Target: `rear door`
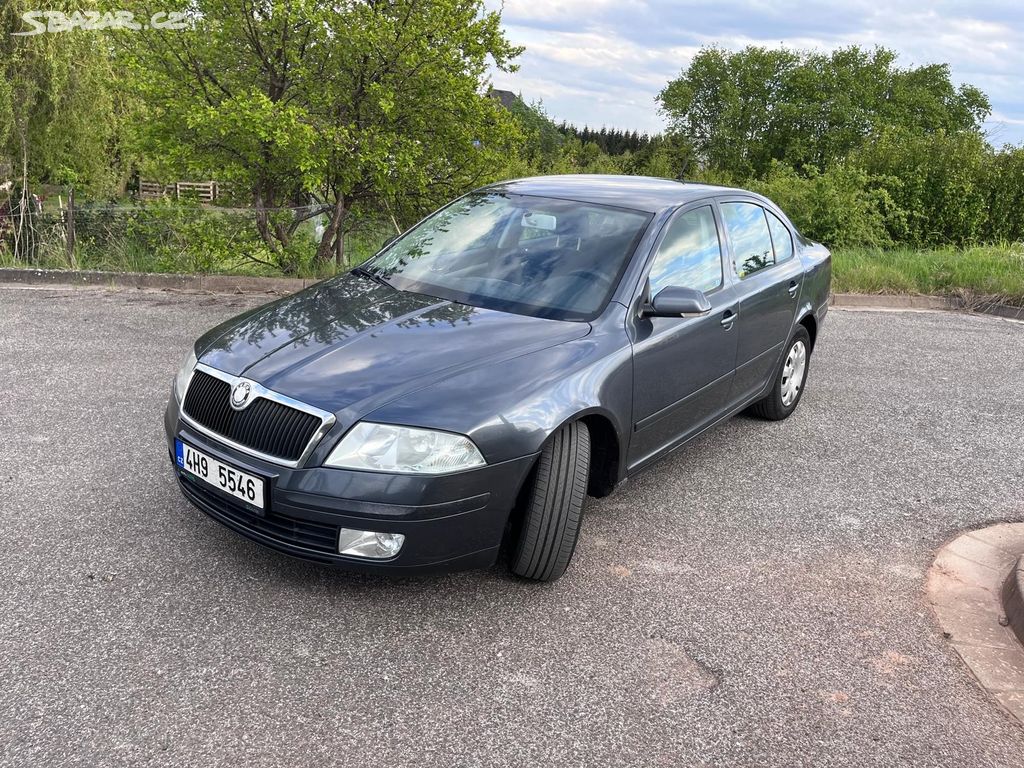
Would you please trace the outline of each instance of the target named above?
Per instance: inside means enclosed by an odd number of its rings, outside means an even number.
[[[714,205],[709,200],[684,208],[670,220],[655,248],[645,280],[649,280],[649,298],[669,285],[703,290],[713,309],[709,314],[696,317],[633,317],[629,322],[634,358],[634,421],[627,463],[632,470],[707,426],[727,408],[736,353],[737,334],[730,320],[736,312],[736,301],[724,261],[725,250]]]
[[[719,205],[729,245],[732,271],[735,277],[738,303],[738,342],[735,375],[733,379],[731,401],[737,402],[750,398],[762,390],[774,373],[784,346],[791,332],[800,294],[803,271],[801,261],[794,257],[792,234],[786,224],[767,208],[751,200],[721,199]]]

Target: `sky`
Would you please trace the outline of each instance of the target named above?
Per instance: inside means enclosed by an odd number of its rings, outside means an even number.
[[[834,3],[802,3],[774,0],[484,0],[489,9],[500,10],[509,41],[526,47],[515,73],[493,72],[493,87],[520,93],[527,102],[541,101],[551,118],[589,126],[656,132],[664,127],[655,99],[662,86],[679,74],[701,47],[713,45],[736,50],[753,45],[825,51],[854,44],[870,47],[878,44],[898,52],[900,67],[937,63],[950,63],[953,82],[974,84],[989,96],[994,111],[985,127],[991,144],[1024,144],[1024,2],[910,2],[906,0],[846,0]]]

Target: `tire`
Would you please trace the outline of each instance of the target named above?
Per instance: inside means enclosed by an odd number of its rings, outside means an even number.
[[[546,444],[538,460],[526,498],[523,523],[511,560],[511,572],[523,578],[545,582],[554,581],[564,573],[572,558],[578,538],[582,506],[587,491],[590,457],[590,438],[587,426],[580,421],[563,426]]]
[[[810,364],[811,350],[809,333],[802,325],[798,325],[790,338],[769,392],[763,399],[753,404],[749,409],[750,414],[772,421],[780,421],[791,415],[799,403],[805,389]],[[792,374],[791,362],[796,367],[801,367],[800,380],[794,393],[791,386]],[[802,366],[798,364],[802,359]]]

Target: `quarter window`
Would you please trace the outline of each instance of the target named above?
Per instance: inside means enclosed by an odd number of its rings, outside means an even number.
[[[793,241],[790,233],[788,229],[782,221],[770,211],[766,209],[766,213],[775,253],[775,262],[780,263],[789,259],[794,253]]]
[[[674,286],[691,288],[707,292],[721,286],[723,277],[720,242],[713,212],[709,205],[685,212],[672,221],[655,257],[650,274],[651,296],[656,295],[663,287]]]
[[[773,246],[764,209],[753,203],[721,203],[722,214],[728,231],[733,251],[734,265],[737,275],[743,278],[771,266],[775,263]]]

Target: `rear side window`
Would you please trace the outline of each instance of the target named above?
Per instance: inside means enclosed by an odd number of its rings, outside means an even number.
[[[782,221],[770,211],[766,209],[766,213],[775,254],[775,262],[780,263],[787,260],[793,256],[794,252],[792,237],[788,229]]]
[[[764,209],[757,205],[750,203],[731,202],[721,204],[722,215],[728,232],[733,251],[734,265],[737,275],[743,278],[771,266],[775,263],[773,246]]]
[[[650,274],[651,296],[656,295],[661,289],[670,285],[695,289],[707,292],[721,286],[723,278],[720,241],[713,212],[709,205],[686,212],[674,219],[658,249]]]

